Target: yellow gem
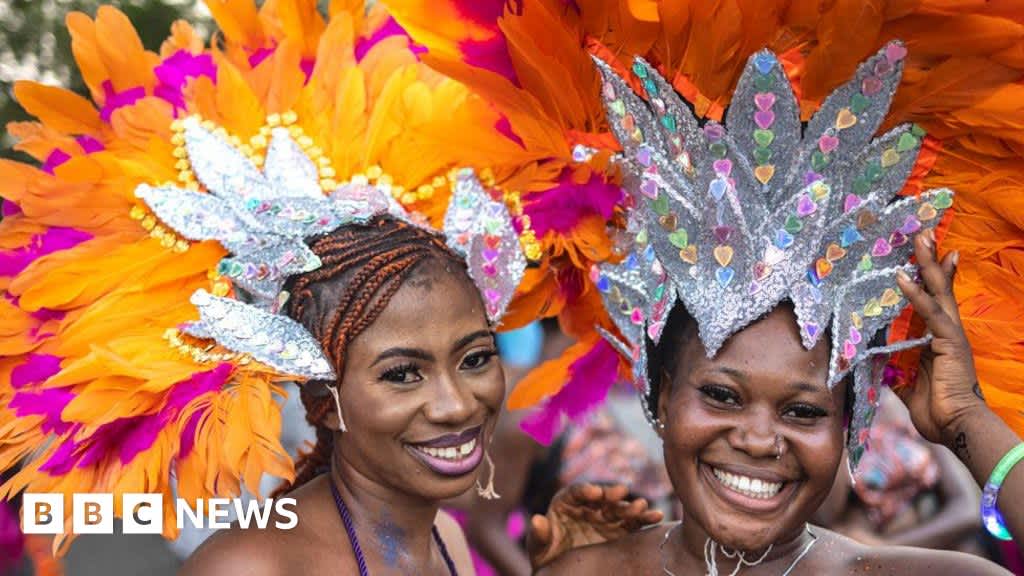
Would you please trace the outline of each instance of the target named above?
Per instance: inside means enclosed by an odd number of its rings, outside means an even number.
[[[276,113],[267,116],[266,120],[266,124],[271,127],[275,127],[281,124],[281,115]]]
[[[193,179],[192,173],[188,171],[181,171],[178,176],[178,180],[184,183],[192,181]]]
[[[134,220],[140,220],[145,217],[146,213],[145,209],[137,205],[133,205],[129,212],[130,217]]]
[[[368,185],[369,181],[366,175],[360,174],[356,174],[351,177],[350,182],[355,185]]]
[[[179,132],[174,134],[171,138],[171,143],[177,146],[184,145],[185,141],[184,135]]]
[[[185,188],[192,191],[199,191],[200,187],[198,183],[199,182],[191,181],[187,183],[186,182]]]
[[[190,170],[190,162],[186,159],[182,159],[175,162],[175,168],[180,171],[186,170]]]
[[[401,201],[404,204],[411,204],[415,203],[417,199],[415,194],[410,193],[402,194]]]
[[[421,200],[425,200],[431,198],[434,192],[433,187],[426,185],[421,185],[417,190],[417,197]]]
[[[322,179],[320,182],[321,188],[326,191],[330,191],[334,190],[338,186],[336,181],[332,179]]]
[[[176,241],[174,248],[176,252],[183,253],[189,249],[190,245],[185,239],[180,239]]]
[[[378,165],[374,165],[367,168],[365,172],[367,178],[371,180],[375,180],[381,177],[383,173],[382,169]]]
[[[155,220],[152,216],[148,215],[141,220],[141,225],[144,229],[148,231],[152,231],[156,224]]]
[[[222,297],[227,296],[230,290],[230,286],[225,282],[216,282],[212,288],[212,293],[217,296]]]
[[[377,178],[377,184],[384,186],[391,186],[393,183],[392,177],[387,174],[383,174]]]
[[[268,142],[266,137],[261,134],[258,134],[253,136],[250,140],[250,144],[253,148],[257,148],[261,149],[266,147]]]
[[[184,125],[182,119],[176,119],[171,122],[170,127],[171,131],[180,132],[184,129]]]
[[[294,124],[297,120],[297,115],[294,111],[290,110],[281,115],[281,120],[283,124],[287,125]]]
[[[184,147],[177,147],[173,150],[172,155],[176,158],[182,159],[187,158],[187,152]]]
[[[312,139],[309,136],[303,135],[297,139],[297,142],[301,148],[306,149],[312,147],[314,143]]]
[[[447,181],[445,177],[439,176],[432,179],[431,185],[435,188],[439,188],[444,187]]]
[[[320,170],[320,176],[323,178],[334,178],[336,174],[335,170],[329,166],[327,167],[322,167]]]
[[[320,156],[317,160],[318,165],[323,168],[324,167],[328,167],[330,164],[330,159],[325,156]]]

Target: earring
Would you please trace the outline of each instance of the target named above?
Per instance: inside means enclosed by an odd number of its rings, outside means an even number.
[[[486,487],[482,486],[478,477],[476,481],[476,489],[479,496],[484,499],[489,500],[496,500],[501,498],[499,494],[495,491],[494,484],[495,468],[492,460],[487,451],[485,451],[485,458],[486,462],[489,467],[488,481]]]
[[[655,419],[654,422],[657,429],[659,433],[663,433],[665,430],[665,424],[659,419]]]
[[[339,423],[339,430],[342,432],[348,432],[344,421],[340,404],[340,400],[338,387],[327,384],[325,386],[333,397],[337,412]]]
[[[781,435],[775,435],[776,460],[781,460],[782,456],[784,452],[784,447],[785,445]]]

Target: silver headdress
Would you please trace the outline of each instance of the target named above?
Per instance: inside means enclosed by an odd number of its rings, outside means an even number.
[[[856,404],[850,431],[852,464],[856,465],[876,405],[880,371],[867,359],[919,344],[922,340],[872,348],[872,338],[895,318],[907,303],[894,281],[897,270],[914,271],[907,263],[912,253],[911,235],[936,224],[952,202],[952,191],[941,189],[893,201],[910,175],[925,135],[916,125],[902,125],[872,140],[887,111],[901,75],[905,48],[894,41],[860,66],[854,78],[831,94],[806,126],[801,125],[797,100],[777,58],[766,50],[751,56],[728,108],[726,126],[710,121],[701,126],[670,84],[643,60],[636,59],[631,69],[644,89],[643,99],[603,62],[596,62],[604,79],[602,93],[612,130],[624,149],[622,165],[631,199],[628,254],[622,264],[597,266],[591,273],[625,342],[612,338],[620,351],[632,357],[636,379],[646,388],[645,336],[657,344],[668,313],[677,296],[696,321],[709,358],[733,334],[758,319],[786,298],[794,304],[803,343],[809,349],[831,328],[832,350],[828,383],[835,386],[855,366]]]
[[[271,129],[262,170],[224,135],[206,127],[197,117],[183,120],[184,151],[196,178],[206,191],[172,185],[140,185],[135,192],[164,224],[189,241],[216,240],[231,254],[218,265],[218,272],[233,281],[240,298],[216,296],[200,289],[191,298],[201,319],[184,327],[184,332],[196,338],[211,339],[231,352],[244,354],[286,375],[306,379],[332,380],[336,377],[318,342],[298,322],[278,313],[288,294],[281,291],[289,276],[318,269],[322,264],[305,242],[345,225],[365,223],[377,215],[387,214],[415,225],[427,226],[404,209],[384,187],[363,181],[342,183],[325,196],[317,167],[284,126]],[[450,246],[466,259],[469,273],[481,293],[491,323],[499,322],[527,265],[505,204],[492,199],[471,171],[458,172],[443,231]]]

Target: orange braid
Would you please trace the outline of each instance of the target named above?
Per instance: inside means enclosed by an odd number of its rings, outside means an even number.
[[[395,294],[422,262],[429,261],[457,265],[464,270],[465,262],[449,249],[442,236],[383,215],[363,225],[345,226],[313,242],[311,248],[323,263],[317,270],[292,277],[286,287],[291,294],[287,310],[288,315],[303,324],[319,341],[336,374],[343,375],[345,354],[349,344],[378,318]],[[299,455],[295,480],[274,492],[276,497],[306,483],[329,466],[335,432],[322,424],[334,406],[332,396],[315,394],[314,386],[302,386],[300,397],[306,409],[306,419],[316,430],[316,442],[310,451]]]

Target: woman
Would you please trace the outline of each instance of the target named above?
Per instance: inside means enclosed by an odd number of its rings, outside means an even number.
[[[907,548],[867,547],[823,528],[808,525],[809,519],[827,495],[841,463],[846,382],[829,391],[826,385],[828,344],[824,341],[809,351],[802,347],[791,307],[784,304],[732,337],[713,359],[708,359],[695,336],[695,326],[681,306],[673,311],[658,351],[662,355],[658,373],[657,414],[663,426],[666,466],[687,515],[681,524],[660,527],[628,536],[614,542],[572,551],[541,572],[547,574],[640,572],[705,573],[711,565],[726,574],[745,565],[749,574],[853,574],[876,570],[881,573],[1006,574],[1004,570],[978,558],[957,553]],[[932,322],[936,370],[925,378],[939,382],[971,375],[963,333],[943,331],[950,326]],[[919,308],[938,305],[932,294],[948,294],[953,258],[937,263],[929,239],[919,237],[916,250],[928,293],[915,294]],[[738,561],[717,550],[743,551]],[[900,281],[903,288],[913,291],[912,283]]]

